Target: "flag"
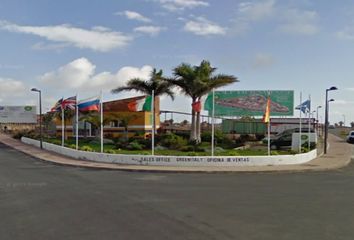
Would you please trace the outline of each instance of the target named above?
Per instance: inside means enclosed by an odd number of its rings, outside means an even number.
[[[73,97],[70,97],[66,99],[65,98],[62,102],[62,108],[65,109],[75,110],[76,106],[76,96],[71,96]]]
[[[99,111],[100,109],[100,98],[98,96],[94,96],[96,97],[93,97],[79,101],[77,107],[78,105],[78,110],[82,112],[93,111]]]
[[[263,122],[265,123],[269,123],[270,119],[270,109],[271,101],[269,95],[268,97],[265,111],[263,118]]]
[[[51,109],[50,112],[56,112],[61,111],[63,99],[62,97],[61,99],[59,99]]]
[[[193,103],[192,104],[192,109],[196,112],[201,112],[201,107],[202,109],[201,102],[202,101],[197,101]]]
[[[128,103],[128,109],[131,111],[151,111],[151,96],[146,96],[146,97],[141,99],[135,100],[132,101]]]
[[[311,101],[309,100],[307,100],[305,101],[299,105],[294,109],[298,110],[302,111],[300,112],[306,113],[306,111],[310,111],[311,103]]]

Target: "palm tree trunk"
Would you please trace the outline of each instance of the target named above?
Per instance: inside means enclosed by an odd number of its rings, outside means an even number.
[[[196,113],[194,109],[192,107],[192,112],[191,127],[190,141],[194,141],[198,140],[196,138],[197,135],[196,134]],[[193,104],[195,101],[196,100],[193,100]]]
[[[196,142],[199,143],[201,142],[201,129],[200,116],[200,112],[197,112],[196,115]]]

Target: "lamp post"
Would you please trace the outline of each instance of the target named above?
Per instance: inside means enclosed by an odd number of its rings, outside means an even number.
[[[323,153],[326,154],[327,152],[327,147],[328,131],[328,111],[329,113],[328,107],[328,103],[334,101],[334,99],[328,100],[328,92],[331,91],[338,90],[338,88],[333,86],[327,89],[326,90],[326,94],[325,117],[325,131],[324,144],[324,148]]]
[[[317,106],[316,111],[316,130],[319,136],[319,108],[322,108],[322,106]]]
[[[41,95],[41,90],[40,90],[36,88],[32,88],[31,91],[38,92],[39,94],[39,108],[40,116],[39,120],[40,130],[40,148],[43,149],[43,144],[42,129],[42,110]]]
[[[330,88],[326,89],[326,93],[325,106],[325,122],[324,143],[324,154],[328,153],[327,152],[327,147],[328,131],[328,111],[329,113],[328,106],[329,106],[328,103],[329,103],[328,98],[328,93],[329,91],[338,90],[338,88],[334,86],[333,86]],[[334,101],[332,98],[330,101]]]

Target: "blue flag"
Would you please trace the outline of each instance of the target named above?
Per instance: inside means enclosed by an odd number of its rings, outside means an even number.
[[[295,109],[298,110],[303,111],[301,112],[305,113],[310,110],[311,102],[310,100],[307,100],[305,101],[296,107]]]

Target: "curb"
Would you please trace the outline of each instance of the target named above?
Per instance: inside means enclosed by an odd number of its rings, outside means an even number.
[[[43,153],[47,153],[48,155],[62,157],[72,162],[67,162],[50,159],[44,157],[39,154],[35,154],[22,148],[17,146],[13,146],[8,142],[0,140],[2,143],[27,155],[35,158],[41,161],[56,165],[101,170],[114,170],[132,172],[142,172],[165,173],[206,173],[210,174],[221,173],[270,173],[290,173],[328,171],[339,169],[349,165],[351,161],[354,157],[350,158],[344,162],[329,166],[322,166],[318,165],[314,166],[307,166],[311,161],[308,163],[295,165],[269,166],[263,166],[261,167],[257,166],[239,167],[227,170],[220,169],[220,170],[214,169],[218,167],[207,167],[195,169],[192,167],[180,167],[180,169],[175,169],[176,167],[155,166],[143,165],[126,165],[106,163],[102,163],[72,159],[63,155],[44,150]],[[325,154],[321,153],[316,159],[321,157]],[[251,169],[253,168],[266,168],[264,169]],[[278,166],[278,169],[273,168]],[[15,141],[19,141],[14,139],[13,139]]]

